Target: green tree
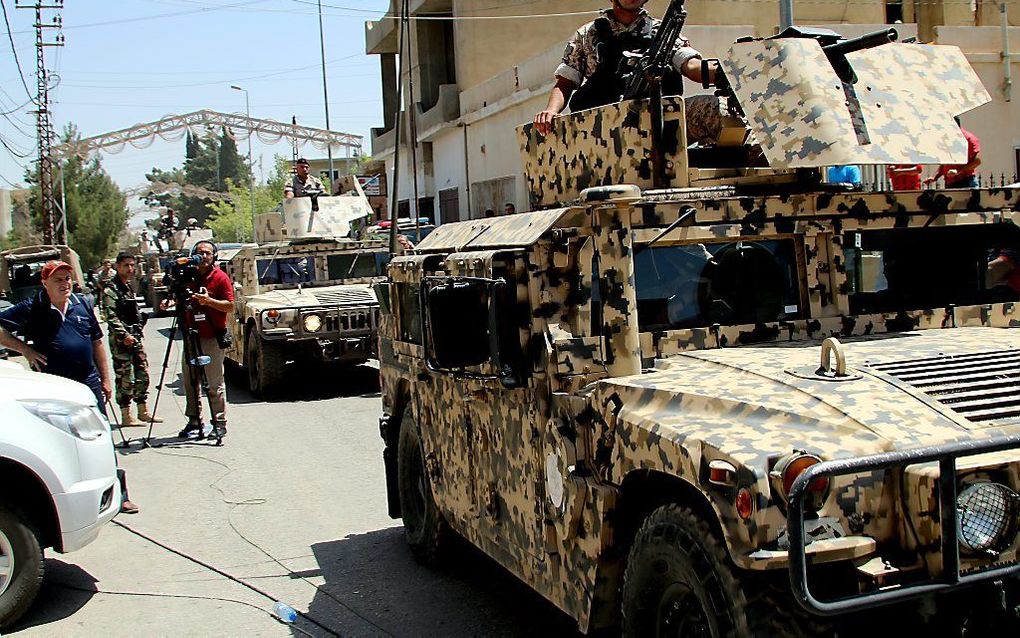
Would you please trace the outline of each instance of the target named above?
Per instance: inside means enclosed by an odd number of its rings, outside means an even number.
[[[251,194],[247,183],[236,184],[232,179],[228,181],[229,199],[210,203],[206,206],[212,212],[205,226],[212,229],[214,237],[221,242],[248,242],[253,241]],[[275,169],[265,184],[256,185],[254,189],[254,206],[255,216],[272,210],[280,205],[284,186],[289,175],[289,162],[281,156],[275,156]]]
[[[103,258],[109,256],[116,243],[118,236],[125,227],[128,216],[125,196],[102,167],[98,155],[88,159],[72,155],[62,161],[64,176],[68,243],[80,256],[83,268],[92,268],[98,266]],[[42,228],[41,197],[37,173],[27,170],[25,179],[31,185],[29,205],[34,223],[37,228]],[[73,124],[67,124],[61,137],[61,142],[76,145],[81,136]],[[56,179],[60,166],[54,165],[54,198],[60,200],[60,180]]]
[[[185,142],[185,158],[182,166],[168,171],[156,169],[146,175],[150,182],[173,182],[185,187],[191,186],[208,191],[228,193],[227,178],[236,184],[246,183],[250,173],[242,157],[238,154],[236,143],[224,127],[218,135],[214,129],[208,128],[199,136],[187,131]],[[174,209],[182,222],[193,217],[202,225],[210,214],[208,205],[213,199],[184,193],[173,195],[165,193],[149,195],[144,201],[152,207],[168,206]]]

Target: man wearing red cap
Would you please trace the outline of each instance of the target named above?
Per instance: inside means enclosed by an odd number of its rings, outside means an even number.
[[[73,270],[71,265],[62,261],[50,261],[42,269],[40,274],[44,290],[36,295],[0,312],[0,344],[23,355],[34,370],[67,378],[87,385],[95,394],[100,412],[105,413],[105,405],[113,393],[103,335],[93,308],[83,297],[73,294]],[[118,469],[124,497],[122,512],[135,513],[139,509],[128,499],[123,470]],[[18,332],[21,340],[10,333]]]

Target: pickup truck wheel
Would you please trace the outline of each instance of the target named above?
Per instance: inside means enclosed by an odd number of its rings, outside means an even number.
[[[431,487],[431,481],[427,471],[419,432],[410,407],[404,411],[399,434],[397,455],[398,491],[406,540],[417,560],[431,566],[440,564],[451,533],[435,501]]]
[[[245,365],[247,369],[250,389],[255,396],[263,396],[270,395],[278,389],[283,377],[285,359],[280,348],[276,344],[268,343],[260,337],[256,332],[252,331],[248,336],[245,351]]]
[[[0,505],[0,629],[6,629],[19,619],[30,607],[39,590],[43,575],[43,553],[35,534],[25,519],[18,514]]]
[[[665,505],[653,511],[640,528],[629,553],[622,598],[623,632],[625,636],[690,636],[718,638],[825,636],[831,631],[824,623],[808,620],[789,594],[783,595],[779,588],[763,578],[752,583],[738,576],[731,567],[724,547],[707,523],[690,509],[676,505]]]

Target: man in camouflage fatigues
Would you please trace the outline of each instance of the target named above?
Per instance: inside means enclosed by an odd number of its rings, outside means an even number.
[[[569,104],[573,111],[605,105],[619,99],[619,82],[620,60],[624,52],[644,51],[654,37],[661,21],[650,16],[643,7],[647,0],[613,0],[613,7],[603,11],[599,18],[580,27],[567,43],[561,63],[554,72],[556,83],[552,90],[547,107],[535,116],[534,122],[538,131],[544,135],[549,132],[552,119]],[[719,99],[712,95],[699,95],[685,99],[688,142],[713,143],[721,130],[721,117]],[[702,83],[702,56],[685,37],[680,36],[674,46],[672,65],[677,75]],[[676,77],[672,87],[664,81],[664,93],[673,95],[682,91],[681,79]],[[708,84],[714,84],[718,64],[713,62],[708,67]]]
[[[291,183],[285,186],[284,193],[285,199],[296,197],[304,197],[309,196],[311,192],[323,193],[325,189],[323,182],[316,176],[309,174],[309,162],[304,158],[299,158],[295,164],[295,174],[292,179]]]
[[[151,421],[158,423],[163,421],[150,414],[146,403],[149,385],[148,364],[142,341],[142,319],[132,286],[136,258],[131,253],[123,252],[116,257],[116,274],[102,290],[101,308],[108,325],[108,331],[116,383],[116,399],[121,411],[121,426],[141,426]],[[132,415],[130,408],[132,400],[137,404],[137,422]]]

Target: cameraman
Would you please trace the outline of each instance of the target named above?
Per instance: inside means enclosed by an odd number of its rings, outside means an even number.
[[[201,257],[196,267],[198,275],[186,284],[191,293],[189,306],[183,314],[185,331],[193,329],[197,331],[202,353],[210,358],[210,362],[203,366],[209,386],[208,395],[211,410],[212,436],[222,438],[226,433],[226,397],[224,379],[224,357],[222,349],[228,345],[227,315],[234,312],[233,285],[228,275],[215,264],[218,249],[213,242],[205,240],[196,243],[192,251],[192,256]],[[203,434],[200,397],[200,379],[188,362],[198,354],[190,352],[189,340],[186,335],[182,351],[183,361],[183,381],[186,393],[186,412],[188,423],[178,436],[183,438]],[[161,305],[165,310],[172,302],[164,301]]]

